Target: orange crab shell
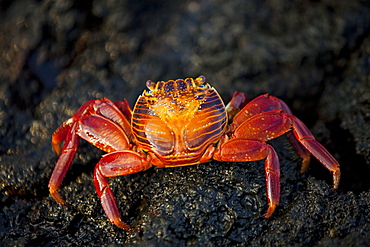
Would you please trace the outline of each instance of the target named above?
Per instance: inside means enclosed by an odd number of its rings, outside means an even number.
[[[162,81],[155,84],[150,81],[146,82],[150,91],[146,91],[139,97],[133,110],[132,123],[132,130],[137,144],[139,148],[147,152],[154,152],[163,163],[165,167],[171,167],[185,164],[190,165],[198,163],[206,149],[212,143],[217,142],[225,131],[227,120],[227,116],[224,103],[216,90],[208,84],[203,84],[205,77],[200,77],[195,80],[191,78],[186,79],[170,80],[166,82]]]

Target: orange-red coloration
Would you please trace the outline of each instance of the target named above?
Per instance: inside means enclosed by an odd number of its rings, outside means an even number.
[[[203,84],[203,77],[195,79],[191,79],[162,82],[157,83],[155,88],[139,97],[133,111],[132,122],[132,130],[137,144],[143,151],[155,153],[163,164],[163,167],[171,167],[179,165],[188,165],[197,164],[205,150],[213,143],[217,142],[225,131],[227,116],[224,104],[216,90],[207,84]]]
[[[266,188],[269,207],[264,217],[270,217],[280,200],[280,170],[278,157],[273,147],[265,142],[285,134],[302,160],[301,173],[307,169],[311,154],[315,156],[325,167],[333,173],[334,188],[338,187],[340,176],[339,164],[334,158],[313,136],[304,124],[292,114],[288,106],[282,100],[266,94],[260,96],[249,102],[243,93],[235,92],[229,104],[225,106],[217,91],[206,83],[204,75],[194,79],[190,78],[157,82],[147,81],[149,91],[145,91],[138,99],[132,111],[126,99],[114,103],[107,99],[91,100],[80,107],[73,116],[62,124],[53,134],[52,143],[54,150],[60,155],[49,183],[50,194],[60,205],[65,203],[58,191],[77,150],[80,137],[108,153],[100,159],[94,170],[94,184],[104,210],[109,220],[119,227],[129,229],[129,225],[122,221],[112,192],[109,185],[107,178],[135,173],[148,169],[152,166],[163,167],[170,167],[192,165],[207,162],[211,160],[238,162],[265,160]],[[59,145],[64,141],[62,150]]]

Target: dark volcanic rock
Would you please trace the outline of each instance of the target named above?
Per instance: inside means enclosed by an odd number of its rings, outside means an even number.
[[[115,246],[123,244],[145,246],[236,246],[234,245],[365,246],[370,242],[370,38],[370,5],[365,1],[350,1],[338,3],[334,1],[226,1],[211,0],[178,2],[174,1],[44,1],[19,0],[0,2],[0,246]],[[135,228],[129,231],[117,228],[107,220],[94,189],[92,174],[94,167],[103,152],[83,141],[60,191],[69,205],[61,208],[49,195],[47,185],[57,159],[50,142],[52,132],[85,102],[91,99],[106,97],[114,101],[127,98],[132,105],[144,88],[146,80],[164,80],[205,75],[209,83],[216,88],[227,102],[235,90],[244,92],[251,98],[263,93],[269,93],[282,98],[307,125],[320,142],[337,158],[341,165],[342,177],[338,192],[332,189],[331,175],[314,157],[306,174],[299,174],[300,161],[284,136],[271,142],[279,156],[281,164],[281,202],[270,219],[262,218],[267,208],[263,161],[244,163],[212,162],[195,166],[164,169],[152,169],[136,174],[110,179],[123,219]]]

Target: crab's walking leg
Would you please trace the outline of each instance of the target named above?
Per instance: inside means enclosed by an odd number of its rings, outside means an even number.
[[[316,140],[312,134],[308,129],[297,117],[290,115],[293,121],[292,122],[293,127],[292,128],[294,135],[301,144],[313,155],[329,170],[333,173],[333,186],[336,190],[338,188],[341,172],[340,174],[339,164],[335,158]]]
[[[128,121],[129,122],[131,121],[132,115],[132,110],[126,98],[122,101],[118,101],[114,102],[114,105],[121,111]]]
[[[226,109],[229,120],[229,122],[231,122],[235,115],[248,103],[248,99],[244,93],[235,91],[230,102],[226,105],[225,109]]]
[[[240,111],[233,119],[233,124],[237,126],[241,124],[249,118],[260,113],[270,111],[277,110],[281,110],[286,113],[292,114],[290,109],[285,102],[280,99],[273,96],[267,95],[269,94],[265,94],[255,98],[251,101],[242,109]],[[310,154],[307,150],[295,137],[292,132],[288,132],[287,137],[292,145],[296,152],[302,159],[301,173],[306,171],[309,165],[310,161]],[[242,94],[241,92],[237,94]],[[241,96],[238,97],[241,98]]]
[[[312,134],[304,124],[295,116],[279,111],[269,111],[252,116],[245,121],[235,130],[234,135],[235,138],[257,139],[257,140],[266,141],[276,138],[290,131],[292,131],[295,137],[304,148],[313,155],[329,170],[333,173],[333,182],[335,190],[338,187],[340,176],[339,164],[333,156],[317,141],[315,139]]]
[[[59,189],[68,169],[69,169],[71,163],[74,157],[79,144],[79,138],[74,132],[77,124],[75,121],[71,126],[63,125],[59,128],[57,130],[53,135],[52,141],[55,151],[60,153],[60,149],[59,144],[63,138],[65,142],[59,157],[56,165],[54,169],[48,185],[51,196],[61,205],[65,205],[65,202],[57,191]]]
[[[214,154],[213,159],[221,161],[238,162],[255,161],[265,159],[266,188],[269,207],[265,216],[266,218],[271,216],[279,202],[280,196],[280,166],[279,162],[278,157],[275,150],[268,144],[262,141],[255,140],[241,139],[234,139],[227,141],[218,148]]]
[[[63,123],[52,135],[52,146],[56,153],[60,155],[51,177],[48,185],[51,196],[60,204],[65,205],[65,202],[57,191],[60,187],[63,180],[77,151],[80,137],[81,137],[104,151],[109,152],[125,149],[129,147],[129,138],[131,135],[130,125],[128,121],[131,117],[131,109],[128,104],[127,100],[114,103],[104,98],[99,100],[90,100],[83,105],[74,113],[72,117]],[[64,141],[63,147],[61,150],[60,145]]]
[[[110,221],[120,228],[128,229],[131,227],[120,219],[121,217],[115,200],[112,192],[110,188],[109,183],[106,177],[113,177],[126,175],[136,173],[147,169],[151,166],[147,160],[146,160],[137,153],[132,151],[119,151],[111,153],[104,156],[103,157],[96,166],[94,172],[94,182],[96,189],[98,195],[101,201],[102,206],[106,214]]]

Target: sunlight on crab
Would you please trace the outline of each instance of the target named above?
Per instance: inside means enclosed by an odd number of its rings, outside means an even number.
[[[280,202],[280,166],[276,151],[267,141],[286,134],[294,149],[302,160],[302,170],[306,170],[310,159],[310,154],[314,156],[332,173],[334,188],[338,188],[340,176],[339,164],[331,154],[316,140],[308,129],[297,117],[293,116],[288,106],[281,100],[267,94],[258,97],[249,102],[243,93],[235,92],[232,99],[226,106],[216,90],[205,82],[204,75],[195,79],[191,78],[156,82],[146,81],[149,91],[145,90],[139,97],[133,109],[129,105],[127,100],[113,102],[105,98],[89,101],[84,104],[52,134],[53,149],[60,155],[48,185],[52,196],[60,205],[65,203],[58,191],[78,149],[79,139],[83,139],[106,152],[99,161],[94,170],[94,185],[108,219],[119,227],[129,229],[129,225],[123,222],[107,178],[131,174],[146,170],[153,166],[163,168],[194,165],[211,161],[242,162],[264,160],[266,179],[266,191],[268,202],[268,208],[264,217],[270,217]],[[62,149],[59,147],[64,142]]]

